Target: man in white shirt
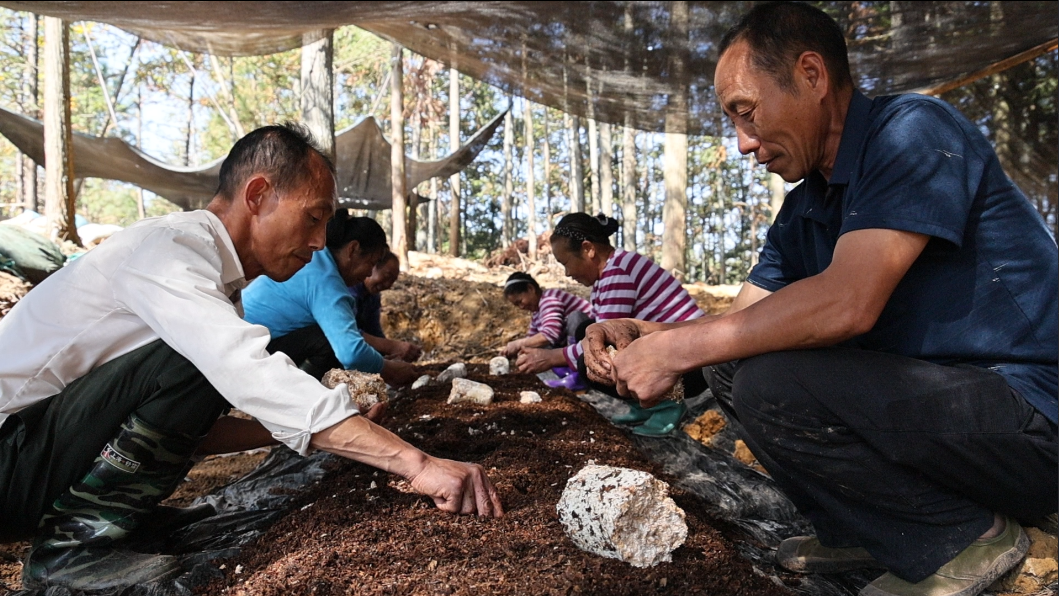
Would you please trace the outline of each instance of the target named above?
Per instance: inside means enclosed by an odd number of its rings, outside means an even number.
[[[237,306],[239,290],[260,274],[281,282],[291,277],[324,247],[326,223],[335,211],[334,168],[298,126],[273,126],[256,130],[237,142],[220,169],[220,188],[207,209],[146,220],[118,234],[36,287],[0,323],[0,540],[35,539],[22,576],[27,589],[59,585],[78,590],[102,590],[168,578],[181,572],[176,558],[122,550],[121,542],[180,482],[194,453],[237,450],[280,441],[302,454],[319,448],[401,475],[446,512],[502,516],[498,495],[480,466],[430,457],[361,415],[342,386],[329,391],[280,353],[268,354],[269,331],[242,320]],[[218,416],[233,406],[253,416],[261,423]]]

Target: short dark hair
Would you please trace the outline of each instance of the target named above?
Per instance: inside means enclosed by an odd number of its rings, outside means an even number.
[[[355,240],[359,242],[359,252],[369,254],[385,250],[389,253],[389,248],[385,232],[382,228],[374,219],[366,217],[351,217],[347,209],[338,209],[332,219],[328,222],[326,232],[326,246],[331,249],[340,249]]]
[[[735,42],[745,40],[752,51],[752,60],[755,66],[772,77],[781,88],[789,92],[794,91],[793,66],[797,58],[806,51],[816,52],[823,57],[829,74],[836,88],[845,89],[853,87],[845,38],[837,23],[822,11],[804,2],[769,2],[754,6],[742,19],[725,34],[719,47],[719,58]]]
[[[536,289],[538,293],[542,292],[539,284],[530,274],[522,272],[515,272],[508,277],[503,288],[503,294],[505,298],[517,294],[521,294],[529,291],[531,287]]]
[[[376,264],[377,267],[381,267],[387,265],[391,262],[399,263],[399,259],[397,255],[393,251],[389,251],[385,254],[384,254]]]
[[[610,247],[609,236],[613,235],[620,228],[620,223],[615,219],[603,214],[592,216],[583,212],[576,212],[565,215],[558,223],[552,233],[551,243],[555,244],[556,238],[564,238],[567,243],[567,248],[572,251],[580,250],[581,242],[586,241]]]
[[[304,183],[311,174],[310,162],[314,154],[321,157],[333,176],[336,172],[332,161],[324,155],[309,131],[304,125],[290,122],[258,128],[237,141],[222,164],[219,173],[219,185],[216,194],[227,201],[232,201],[247,178],[256,173],[266,173],[278,192],[289,191]]]

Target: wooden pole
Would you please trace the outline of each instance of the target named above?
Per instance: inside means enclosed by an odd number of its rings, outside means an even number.
[[[626,114],[623,132],[622,166],[623,170],[622,208],[623,222],[623,248],[628,251],[636,251],[637,214],[636,193],[636,183],[637,179],[635,167],[636,159],[635,131],[632,127],[632,114]]]
[[[938,96],[946,92],[968,84],[980,79],[1003,71],[1035,58],[1048,52],[1056,50],[1059,45],[1059,38],[1055,38],[1006,59],[999,61],[979,70],[951,81],[929,87],[914,90],[911,92],[929,95]]]
[[[602,122],[598,125],[599,133],[599,142],[600,198],[601,211],[610,218],[614,216],[613,203],[614,191],[612,126],[608,123]]]
[[[301,47],[301,105],[302,119],[325,155],[333,161],[335,157],[334,115],[333,40],[333,31],[327,31],[326,36]]]
[[[391,138],[392,206],[391,210],[392,222],[391,249],[398,257],[401,270],[408,271],[408,249],[406,231],[406,222],[407,198],[405,170],[403,99],[403,48],[395,42],[392,46],[391,113]]]
[[[460,146],[460,110],[459,75],[455,68],[449,67],[449,153],[455,152]],[[460,195],[460,174],[456,173],[449,177],[451,193],[449,232],[450,254],[456,257],[460,256],[461,237],[460,230],[461,218]]]
[[[525,142],[525,151],[527,158],[526,187],[527,203],[527,212],[528,257],[532,260],[537,260],[537,237],[536,206],[535,202],[534,141],[532,106],[529,100],[524,100]]]
[[[69,27],[62,19],[44,16],[45,32],[44,69],[45,73],[44,122],[46,174],[45,215],[48,219],[49,234],[52,239],[58,241],[69,240],[81,247],[75,224],[75,206],[70,97],[69,42]]]
[[[674,84],[668,100],[664,149],[664,171],[665,199],[663,207],[663,237],[661,266],[680,280],[686,276],[686,243],[687,227],[686,220],[687,198],[687,92],[683,82],[683,73],[685,65],[684,55],[688,37],[688,2],[676,1],[671,4],[671,24],[672,36],[679,45],[672,54],[671,63]]]
[[[513,227],[512,222],[513,169],[513,147],[514,139],[512,105],[512,98],[508,96],[508,107],[504,121],[503,154],[504,161],[503,178],[503,189],[500,208],[501,212],[501,246],[505,248],[511,244]]]
[[[545,205],[545,229],[550,231],[552,224],[551,185],[551,150],[548,109],[545,105],[542,114],[543,140],[543,174],[544,178],[543,185],[543,189]]]
[[[39,101],[38,74],[38,52],[39,18],[35,15],[29,15],[30,23],[26,53],[26,66],[23,82],[23,113],[34,118],[40,118],[38,107]],[[24,209],[40,212],[37,183],[37,164],[27,156],[22,156],[22,200]]]

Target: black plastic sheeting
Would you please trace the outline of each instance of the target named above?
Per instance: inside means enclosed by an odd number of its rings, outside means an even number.
[[[714,447],[707,447],[679,431],[663,437],[630,436],[638,449],[676,480],[676,485],[704,500],[717,515],[746,533],[737,542],[737,548],[752,564],[755,571],[796,593],[811,596],[855,596],[859,589],[879,575],[878,571],[867,570],[836,574],[802,574],[797,586],[784,585],[774,562],[774,551],[779,542],[787,537],[812,533],[812,528],[769,478],[730,456],[738,433],[732,421],[711,440]],[[155,541],[131,544],[135,550],[180,555],[186,572],[175,580],[130,587],[105,596],[188,596],[215,577],[222,577],[217,561],[235,556],[240,547],[261,535],[288,510],[301,489],[320,481],[335,456],[321,451],[303,459],[287,447],[276,447],[258,467],[242,478],[194,501],[214,505],[217,515],[189,525]],[[609,419],[628,410],[626,402],[596,391],[588,391],[579,397]],[[710,391],[685,399],[689,409],[686,421],[696,418],[708,410],[720,410]],[[45,591],[16,591],[15,596],[82,596],[60,587]],[[549,371],[542,378],[553,377]]]

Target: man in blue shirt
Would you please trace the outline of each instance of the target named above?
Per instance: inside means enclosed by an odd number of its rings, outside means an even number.
[[[651,405],[686,371],[707,365],[712,389],[727,413],[741,424],[749,446],[780,487],[813,524],[817,536],[788,538],[777,549],[777,562],[794,571],[829,572],[865,567],[889,570],[862,590],[861,595],[976,595],[1021,559],[1029,545],[1021,524],[1055,512],[1057,504],[1057,415],[1059,255],[1043,221],[1004,173],[992,148],[977,128],[944,102],[914,95],[868,99],[853,88],[842,31],[828,16],[807,4],[782,2],[757,5],[722,41],[714,83],[720,104],[736,128],[740,149],[789,182],[803,181],[788,196],[755,267],[728,314],[676,327],[625,320],[591,327],[586,338],[590,373]],[[613,344],[621,351],[609,357],[605,344]]]

